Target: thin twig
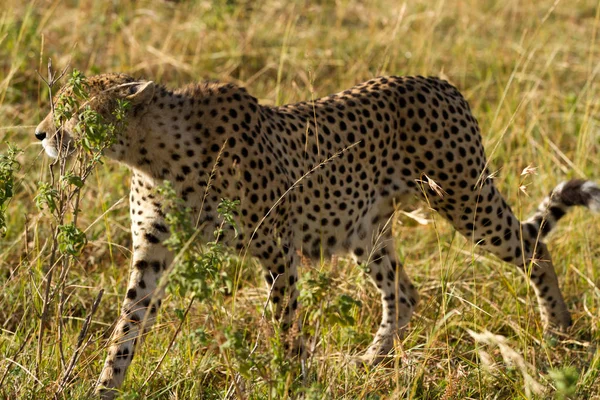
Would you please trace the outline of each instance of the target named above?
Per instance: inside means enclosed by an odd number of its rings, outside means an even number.
[[[361,142],[356,142],[346,147],[341,149],[326,159],[320,162],[305,173],[292,184],[274,203],[262,218],[258,222],[249,239],[243,251],[242,262],[247,258],[251,243],[256,236],[259,229],[266,220],[285,198],[293,190],[305,179],[313,173],[326,165],[360,143]]]
[[[79,333],[75,350],[61,380],[59,387],[56,393],[55,392],[55,397],[63,391],[67,384],[76,364],[79,357],[85,346],[83,346],[83,342],[88,332],[93,317],[101,301],[105,289],[101,289],[95,299],[91,309],[85,320],[81,329]]]
[[[158,363],[151,373],[146,379],[141,386],[143,387],[151,380],[161,366],[167,354],[170,350],[174,344],[175,340],[182,328],[182,326],[195,300],[194,296],[190,301],[185,311],[175,332],[172,337],[168,346],[161,357]]]
[[[43,337],[49,310],[50,296],[51,287],[54,270],[54,265],[57,242],[57,231],[52,226],[53,233],[50,261],[50,269],[45,280],[46,282],[42,312],[40,318],[40,324],[38,336],[38,340],[36,362],[36,372],[39,373],[39,369],[42,357],[43,341]]]
[[[27,335],[26,339],[23,342],[19,348],[15,353],[12,358],[13,360],[17,360],[19,355],[24,349],[27,345],[32,336],[33,330],[31,330]],[[2,376],[2,378],[0,378],[0,388],[3,387],[3,384],[6,377],[7,376],[10,369],[10,365],[7,365],[7,366]]]
[[[46,285],[39,329],[36,360],[36,372],[39,373],[39,368],[41,363],[43,346],[43,339],[46,322],[48,316],[50,297],[50,291],[53,277],[54,269],[55,256],[57,244],[57,229],[52,228],[53,233],[50,261],[50,268],[46,278]],[[48,80],[44,79],[38,71],[38,74],[48,87],[52,112],[54,115],[54,106],[52,96],[52,88],[55,83],[54,74],[52,68],[52,62],[50,58],[48,61]],[[50,169],[52,184],[54,187],[54,172],[51,164]]]
[[[23,365],[9,358],[5,358],[5,362],[6,361],[18,366],[19,367],[35,380],[39,385],[43,387],[44,385],[32,372]]]

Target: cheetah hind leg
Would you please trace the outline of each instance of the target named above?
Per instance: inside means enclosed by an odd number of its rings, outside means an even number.
[[[354,363],[358,366],[374,366],[380,364],[388,364],[392,359],[389,355],[394,348],[394,340],[402,340],[405,329],[419,300],[418,292],[405,272],[403,266],[396,260],[394,248],[384,248],[370,258],[367,265],[367,272],[380,292],[382,300],[382,320],[377,332],[371,344],[364,354],[353,359]]]

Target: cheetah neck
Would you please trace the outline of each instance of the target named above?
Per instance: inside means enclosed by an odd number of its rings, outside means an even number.
[[[165,180],[169,180],[178,191],[183,192],[192,188],[205,185],[210,176],[232,175],[239,161],[231,147],[245,140],[251,143],[253,137],[259,134],[257,127],[261,109],[257,101],[244,90],[232,85],[210,84],[202,84],[172,92],[162,89],[141,116],[129,126],[127,137],[112,149],[112,157],[161,184]],[[224,195],[228,188],[223,188]]]

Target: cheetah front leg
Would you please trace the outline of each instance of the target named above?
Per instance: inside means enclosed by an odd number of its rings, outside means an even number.
[[[389,246],[375,252],[365,259],[362,253],[362,248],[355,249],[354,253],[359,263],[365,263],[367,271],[373,282],[380,291],[382,300],[382,321],[372,343],[366,352],[355,361],[360,364],[376,365],[384,361],[394,346],[394,339],[398,337],[409,322],[419,299],[418,293],[404,270],[403,266],[397,260],[393,246]],[[390,244],[393,239],[388,238],[385,242]]]
[[[149,188],[135,187],[135,182],[132,186],[132,194],[130,207],[132,224],[133,250],[133,259],[125,298],[122,307],[121,315],[116,324],[109,346],[108,354],[98,382],[97,392],[102,399],[112,399],[123,382],[127,369],[132,361],[136,345],[144,330],[149,329],[155,320],[156,313],[160,305],[162,294],[157,292],[157,286],[165,270],[170,264],[173,258],[171,252],[161,243],[168,238],[169,230],[163,219],[159,203],[155,201],[154,197]]]

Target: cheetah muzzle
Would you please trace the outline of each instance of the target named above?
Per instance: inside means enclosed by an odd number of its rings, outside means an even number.
[[[382,228],[394,212],[394,205],[414,197],[423,199],[473,243],[524,271],[526,266],[539,303],[542,319],[548,329],[565,329],[572,323],[546,246],[541,242],[572,205],[600,209],[600,188],[590,181],[574,180],[559,184],[526,222],[517,219],[489,177],[479,127],[462,95],[451,84],[436,78],[412,77],[380,77],[319,100],[275,107],[261,105],[244,89],[230,84],[200,83],[173,90],[121,74],[104,74],[87,79],[93,100],[89,103],[101,114],[109,116],[116,99],[127,99],[133,106],[127,116],[127,126],[103,154],[129,166],[133,172],[130,201],[133,243],[133,259],[126,295],[99,383],[101,397],[112,398],[132,360],[142,320],[152,321],[157,307],[148,308],[150,297],[158,305],[156,284],[174,257],[162,243],[169,236],[155,188],[167,179],[191,210],[197,210],[206,190],[208,177],[220,153],[219,167],[201,215],[189,215],[195,220],[216,221],[218,199],[240,200],[238,225],[246,228],[236,237],[224,238],[231,247],[244,248],[262,264],[276,314],[289,327],[298,304],[297,271],[301,255],[314,259],[335,254],[346,254],[365,265],[382,298],[382,323],[362,360],[376,364],[392,350],[395,336],[407,325],[418,302],[418,294],[397,257],[390,231]],[[57,134],[51,114],[35,129],[49,156],[56,157],[76,138],[69,120]],[[443,190],[443,197],[423,182],[429,177]],[[300,185],[293,184],[313,167]],[[251,242],[248,234],[257,227]],[[319,168],[314,167],[336,154]],[[277,202],[276,211],[267,212]],[[372,241],[379,234],[379,243]]]

